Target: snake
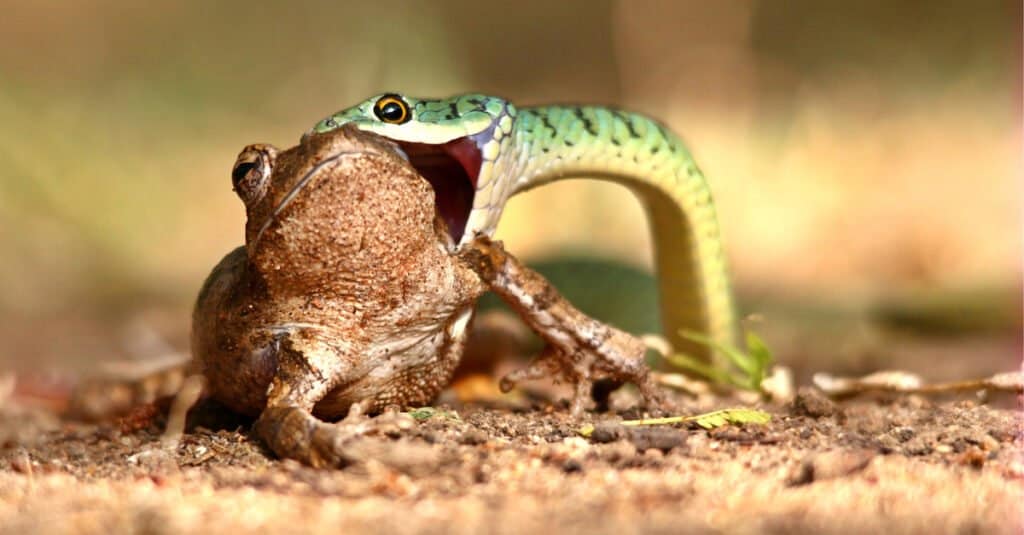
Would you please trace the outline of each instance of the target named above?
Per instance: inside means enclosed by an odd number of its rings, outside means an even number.
[[[716,347],[735,344],[737,321],[728,268],[712,193],[704,176],[681,139],[657,121],[643,115],[603,106],[552,105],[518,108],[503,98],[478,94],[467,94],[441,99],[414,98],[397,93],[383,93],[319,120],[309,133],[323,133],[349,124],[396,142],[415,169],[434,187],[436,205],[457,247],[481,235],[492,236],[508,199],[513,195],[550,182],[565,179],[600,179],[625,185],[641,202],[647,215],[652,238],[662,324],[665,337],[674,350],[707,361],[715,356]],[[698,343],[684,331],[700,332],[713,343]]]

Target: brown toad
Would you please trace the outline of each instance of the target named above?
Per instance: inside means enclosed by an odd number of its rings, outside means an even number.
[[[431,184],[413,169],[394,145],[372,134],[345,127],[329,133],[306,135],[298,146],[281,152],[269,145],[250,145],[240,153],[232,174],[235,190],[247,207],[246,244],[227,255],[214,269],[201,291],[193,315],[193,371],[206,377],[206,393],[236,411],[259,416],[255,430],[276,454],[318,466],[344,462],[343,426],[322,421],[384,410],[388,406],[414,406],[429,403],[447,383],[461,355],[476,298],[490,288],[510,302],[550,345],[534,365],[502,384],[509,389],[513,380],[553,374],[578,384],[573,409],[578,415],[594,380],[605,377],[635,381],[649,400],[656,397],[642,360],[644,346],[639,340],[580,314],[540,278],[484,236],[460,247],[452,240]]]

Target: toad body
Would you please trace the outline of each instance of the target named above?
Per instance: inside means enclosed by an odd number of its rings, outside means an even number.
[[[233,187],[246,206],[245,246],[230,252],[214,269],[201,290],[193,315],[192,370],[206,377],[206,394],[238,412],[259,416],[255,430],[276,454],[315,465],[337,465],[344,459],[341,425],[325,422],[390,408],[428,404],[447,384],[461,356],[476,299],[490,288],[506,299],[549,344],[531,366],[503,380],[504,389],[518,380],[549,376],[565,378],[577,386],[572,409],[578,415],[595,379],[612,378],[636,382],[648,400],[656,397],[642,360],[644,346],[638,339],[580,314],[542,279],[484,236],[457,248],[441,214],[433,186],[412,167],[394,144],[371,133],[347,127],[304,136],[299,145],[283,151],[262,143],[243,148],[232,172]]]

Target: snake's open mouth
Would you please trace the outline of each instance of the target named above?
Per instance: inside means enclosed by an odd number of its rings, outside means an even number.
[[[476,186],[482,160],[481,153],[475,141],[467,137],[461,137],[443,144],[430,144],[407,142],[398,142],[407,155],[412,165],[433,187],[435,194],[435,206],[447,226],[448,231],[455,243],[459,243],[465,229],[473,203]]]

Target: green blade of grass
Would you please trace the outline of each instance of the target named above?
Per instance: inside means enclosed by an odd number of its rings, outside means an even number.
[[[662,358],[674,366],[694,373],[704,377],[709,380],[721,384],[727,384],[735,386],[745,387],[745,384],[732,376],[726,371],[698,360],[685,354],[678,353],[676,354],[663,356]]]
[[[774,360],[774,356],[763,340],[757,334],[749,330],[746,333],[746,340],[748,352],[756,366],[754,374],[751,374],[752,383],[756,388],[760,389],[761,382],[767,374],[767,370]]]
[[[756,366],[747,355],[737,348],[714,340],[702,333],[684,329],[679,331],[682,336],[692,341],[706,345],[726,355],[733,364],[749,376],[755,372]]]

